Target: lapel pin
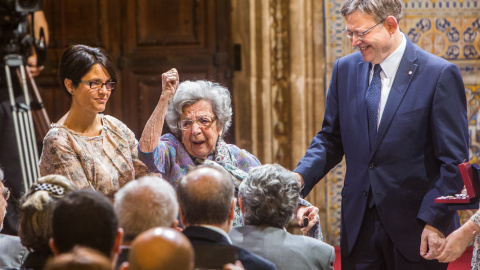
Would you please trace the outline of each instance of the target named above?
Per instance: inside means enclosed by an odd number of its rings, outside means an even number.
[[[409,75],[412,74],[412,71],[409,71],[408,73]]]

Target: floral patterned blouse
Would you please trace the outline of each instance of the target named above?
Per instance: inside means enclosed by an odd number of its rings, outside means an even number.
[[[143,162],[138,159],[137,147],[138,143],[133,132],[127,126],[117,119],[113,117],[101,114],[103,127],[101,134],[94,137],[86,137],[78,134],[62,125],[52,124],[50,129],[44,139],[43,149],[39,164],[41,176],[52,174],[57,174],[62,175],[73,181],[80,188],[92,188],[100,191],[108,196],[112,196],[117,190],[129,181],[145,175],[150,174],[148,169]]]

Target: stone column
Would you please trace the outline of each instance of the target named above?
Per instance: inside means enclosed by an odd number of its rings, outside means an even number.
[[[241,70],[234,72],[234,109],[236,140],[239,147],[247,149],[257,156],[262,163],[278,163],[292,171],[305,152],[313,137],[320,130],[323,119],[325,100],[325,65],[323,1],[307,0],[232,0],[232,30],[233,44],[241,45]],[[326,231],[325,182],[321,181],[306,199],[319,207],[323,230]]]

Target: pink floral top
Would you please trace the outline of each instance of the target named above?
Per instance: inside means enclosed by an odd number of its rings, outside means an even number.
[[[41,176],[52,174],[57,174],[62,175],[70,179],[80,188],[92,188],[110,196],[129,181],[148,174],[150,172],[143,162],[138,159],[138,154],[137,147],[138,143],[133,132],[124,124],[116,118],[101,114],[103,127],[100,135],[93,137],[86,137],[78,134],[62,125],[52,124],[50,129],[44,139],[43,149],[39,164]]]

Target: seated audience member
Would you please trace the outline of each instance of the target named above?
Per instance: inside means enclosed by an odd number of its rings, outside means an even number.
[[[177,195],[180,208],[179,210],[182,223],[186,226],[184,233],[190,240],[194,247],[203,246],[228,246],[225,250],[232,246],[228,233],[232,227],[235,211],[236,200],[234,196],[234,187],[233,180],[229,173],[219,166],[205,165],[200,165],[183,177],[177,187]],[[242,248],[237,248],[238,258],[246,269],[252,270],[257,269],[275,269],[275,265],[268,261]]]
[[[131,181],[121,188],[115,195],[114,208],[119,222],[119,226],[124,230],[124,237],[120,253],[117,260],[116,269],[118,269],[121,263],[127,260],[131,241],[141,233],[149,229],[156,227],[170,227],[175,228],[178,223],[177,219],[178,213],[178,205],[175,191],[171,185],[166,181],[159,177],[153,176],[145,176],[135,181]]]
[[[85,247],[77,246],[70,252],[64,253],[50,259],[47,263],[44,270],[112,270],[112,264],[109,258],[108,258],[103,254],[98,251]]]
[[[56,256],[63,253],[69,252],[77,245],[88,247],[99,251],[110,259],[113,269],[113,264],[116,260],[116,256],[119,252],[123,234],[123,230],[118,227],[118,221],[112,205],[109,199],[104,195],[96,191],[90,190],[77,190],[68,194],[54,205],[52,217],[52,228],[53,236],[50,242],[50,246],[53,252]]]
[[[54,203],[61,198],[70,192],[76,189],[75,185],[65,177],[60,175],[50,175],[39,178],[30,188],[28,192],[21,197],[19,212],[19,235],[21,242],[30,252],[23,263],[22,267],[32,269],[43,269],[47,259],[53,255],[49,247],[49,240],[52,236],[51,218],[51,210]]]
[[[175,229],[164,227],[156,227],[148,230],[140,234],[131,244],[131,250],[129,254],[128,262],[124,262],[121,269],[138,270],[174,270],[189,270],[193,269],[194,263],[194,253],[192,245],[184,235]]]
[[[0,233],[0,268],[18,268],[20,267],[27,252],[25,248],[21,245],[20,238],[16,236],[13,236]],[[10,190],[3,185],[4,179],[4,172],[0,167],[0,232],[2,231],[4,219],[6,214],[6,210],[8,205],[7,201],[10,195]]]
[[[297,204],[299,193],[299,186],[293,173],[276,164],[272,165],[263,165],[250,170],[248,176],[241,184],[239,190],[239,202],[246,226],[234,227],[229,234],[233,243],[265,258],[275,263],[278,269],[333,269],[335,254],[333,247],[321,241],[307,237],[288,233],[285,229],[291,219]]]
[[[42,154],[39,163],[41,175],[56,174],[64,175],[80,188],[92,188],[112,197],[115,192],[127,182],[150,173],[148,169],[138,158],[137,141],[133,132],[123,123],[114,117],[102,114],[110,97],[114,92],[117,84],[117,74],[114,63],[105,50],[84,45],[74,45],[67,48],[62,54],[58,68],[58,77],[63,90],[71,100],[70,110],[57,123],[53,124],[44,139]]]

